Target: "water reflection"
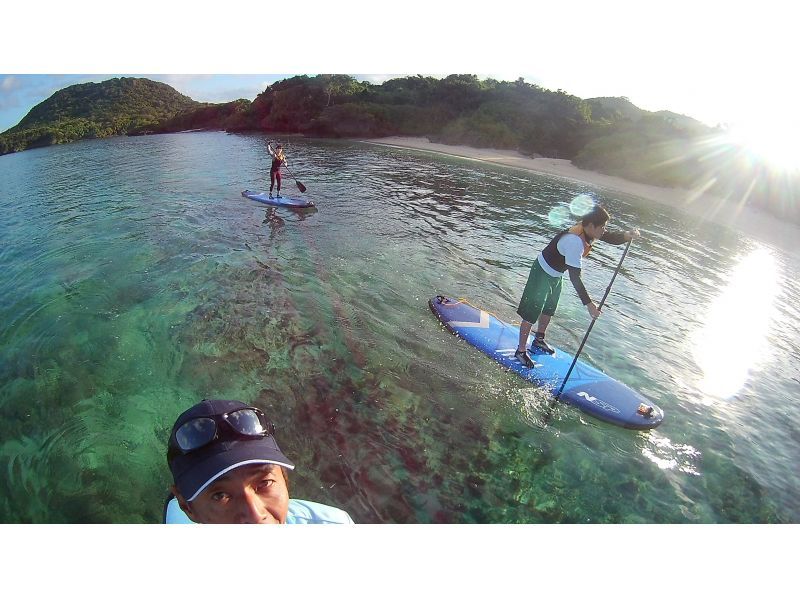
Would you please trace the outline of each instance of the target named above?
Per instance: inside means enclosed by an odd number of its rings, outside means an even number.
[[[756,369],[749,342],[738,348],[748,354],[749,380],[724,412],[702,408],[698,368],[687,345],[693,334],[723,347],[697,348],[701,357],[736,344],[707,328],[718,310],[708,308],[724,287],[737,303],[722,329],[753,340],[753,321],[770,310],[742,292],[767,289],[764,263],[736,290],[737,271],[759,245],[720,226],[710,226],[632,197],[619,197],[560,179],[339,141],[296,141],[297,168],[320,210],[267,209],[241,197],[240,190],[264,184],[263,137],[199,133],[194,136],[151,136],[54,147],[3,157],[0,172],[0,239],[0,323],[0,466],[14,483],[0,493],[0,522],[157,521],[168,480],[163,454],[173,417],[197,399],[217,395],[253,402],[268,410],[301,474],[293,478],[293,495],[343,507],[361,522],[797,522],[797,387],[800,260],[776,250],[777,270],[784,274],[770,331],[769,357]],[[582,353],[589,362],[654,399],[669,415],[660,430],[645,434],[611,426],[560,405],[544,427],[551,394],[528,385],[441,329],[426,300],[441,291],[468,298],[511,321],[533,259],[559,229],[573,224],[592,195],[610,209],[613,229],[640,228],[643,232],[620,272],[607,310]],[[574,293],[565,291],[552,332],[555,343],[576,350],[587,325],[586,312]],[[601,293],[620,257],[619,249],[599,243],[584,274],[587,289]],[[91,181],[70,185],[84,162],[92,164]],[[52,192],[54,181],[60,192],[58,206],[36,200]],[[552,207],[559,206],[564,220],[547,221]]]
[[[669,438],[655,431],[649,434],[642,434],[641,437],[645,443],[641,450],[643,455],[652,462],[660,469],[669,469],[692,475],[701,475],[696,466],[702,454],[691,445],[672,442]]]
[[[774,301],[779,290],[777,266],[773,254],[767,249],[759,248],[743,257],[731,271],[728,284],[711,303],[704,324],[693,336],[692,349],[695,361],[704,374],[698,386],[702,392],[713,397],[722,398],[730,397],[743,387],[751,370],[768,357],[770,345],[768,341],[769,326],[775,315]]]

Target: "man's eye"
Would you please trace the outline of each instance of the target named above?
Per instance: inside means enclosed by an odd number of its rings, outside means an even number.
[[[266,478],[259,483],[258,488],[259,490],[263,490],[267,489],[273,485],[275,481],[273,479],[267,478]]]
[[[216,493],[215,493],[211,496],[212,500],[219,502],[220,502],[228,498],[228,494],[224,492],[218,492]]]

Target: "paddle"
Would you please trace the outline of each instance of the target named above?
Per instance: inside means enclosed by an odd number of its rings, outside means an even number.
[[[544,419],[545,425],[552,414],[552,409],[558,400],[577,361],[596,321],[597,320],[593,318],[578,350],[564,379],[558,391],[548,405],[549,410]],[[601,310],[609,294],[616,277],[632,243],[632,238],[628,242],[618,265],[613,275],[602,299],[598,307]]]
[[[306,188],[301,182],[297,180],[288,168],[284,160],[284,166],[289,174],[290,174],[295,181],[299,190],[301,193],[305,193],[307,189]],[[268,142],[268,147],[272,148],[271,147],[271,142]]]
[[[289,171],[288,166],[284,165],[284,166],[295,181],[297,185],[297,186],[301,193],[305,193],[306,191],[306,187],[299,181],[295,178],[293,174]]]

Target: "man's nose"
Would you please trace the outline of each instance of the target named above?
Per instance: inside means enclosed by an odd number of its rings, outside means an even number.
[[[265,507],[255,491],[251,489],[246,489],[240,502],[240,509],[237,517],[238,523],[269,523],[269,512]]]

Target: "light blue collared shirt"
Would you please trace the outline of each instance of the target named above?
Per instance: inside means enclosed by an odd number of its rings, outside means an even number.
[[[290,499],[288,509],[286,524],[355,524],[348,513],[338,508],[310,501],[295,499]],[[169,501],[165,514],[165,523],[172,524],[194,524],[181,509],[175,497]]]

